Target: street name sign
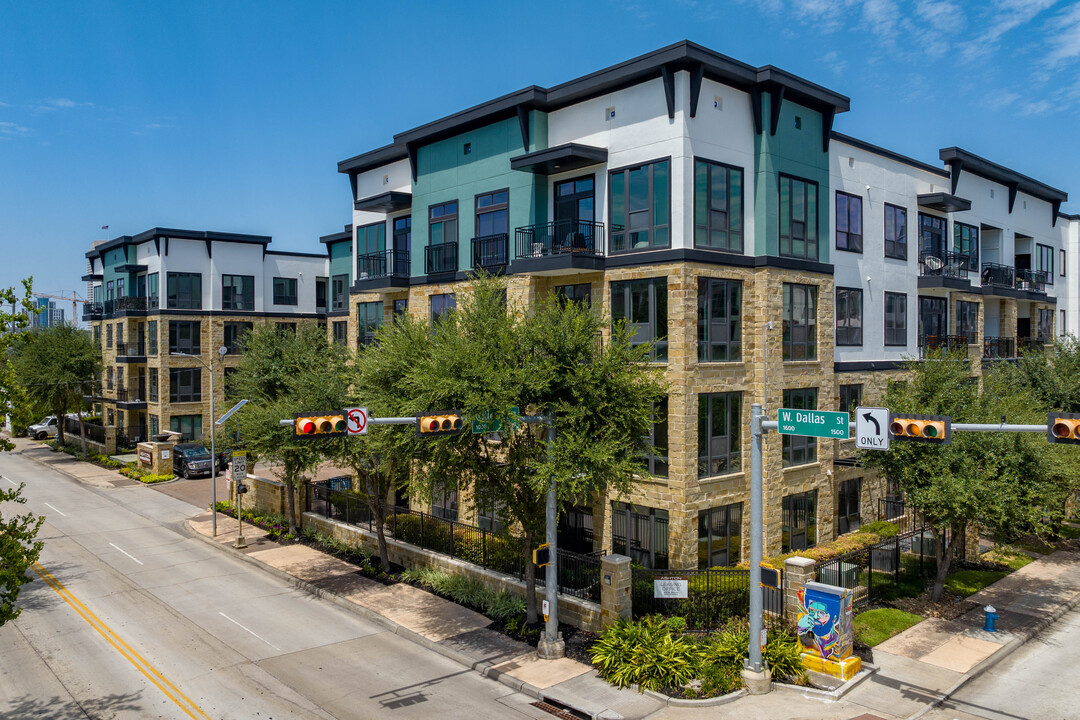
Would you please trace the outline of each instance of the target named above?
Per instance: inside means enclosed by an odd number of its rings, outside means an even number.
[[[862,449],[888,450],[890,446],[890,435],[888,431],[889,423],[889,408],[871,407],[857,407],[856,412],[856,447]]]
[[[781,408],[777,411],[778,433],[784,434],[839,439],[849,439],[849,415],[845,412],[822,411]]]
[[[347,431],[348,435],[365,435],[368,431],[368,412],[367,408],[357,407],[345,408]]]

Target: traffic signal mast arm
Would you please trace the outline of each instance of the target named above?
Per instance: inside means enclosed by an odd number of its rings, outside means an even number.
[[[971,432],[1022,432],[1047,433],[1050,425],[997,424],[951,423],[952,431]],[[779,421],[762,420],[761,425],[763,430],[779,430]],[[850,430],[856,430],[856,422],[849,422]]]

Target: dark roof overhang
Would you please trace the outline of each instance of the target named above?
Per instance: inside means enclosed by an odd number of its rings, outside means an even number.
[[[607,162],[608,150],[604,148],[572,143],[558,146],[521,155],[510,159],[511,169],[525,171],[543,175],[548,175],[575,170]]]
[[[358,211],[364,211],[390,213],[411,208],[412,193],[391,191],[354,201],[354,209]]]
[[[1051,225],[1055,227],[1061,204],[1068,200],[1067,193],[957,147],[942,148],[939,152],[940,158],[950,166],[952,178],[952,188],[955,193],[961,173],[966,171],[1003,185],[1009,190],[1009,198],[1008,211],[1012,213],[1017,193],[1021,191],[1031,196],[1045,201],[1051,204]]]
[[[917,196],[919,206],[936,210],[947,213],[970,210],[971,206],[971,201],[954,195],[942,192],[937,193],[921,194]]]

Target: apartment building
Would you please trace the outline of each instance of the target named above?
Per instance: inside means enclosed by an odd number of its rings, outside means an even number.
[[[647,460],[653,477],[629,497],[596,498],[565,515],[563,546],[621,552],[650,567],[731,565],[748,556],[749,405],[837,410],[879,403],[903,361],[942,345],[969,353],[974,374],[1030,345],[1051,343],[1059,332],[1075,331],[1080,217],[1059,214],[1066,193],[958,147],[940,149],[937,164],[916,160],[834,131],[835,117],[849,110],[849,98],[772,66],[752,67],[690,42],[682,42],[551,88],[529,87],[396,135],[391,143],[338,163],[353,192],[352,227],[326,238],[333,305],[327,319],[338,342],[364,344],[375,327],[401,312],[431,318],[453,309],[474,268],[506,274],[510,303],[530,303],[548,292],[592,305],[633,327],[641,341],[656,341],[654,359],[671,385],[668,400],[657,408],[656,456]],[[766,552],[794,550],[825,542],[870,520],[895,492],[851,462],[849,446],[833,441],[772,435],[764,446]],[[453,494],[435,500],[431,511],[475,522],[475,512]]]
[[[186,441],[210,436],[211,367],[214,372],[214,397],[220,414],[223,410],[229,375],[239,362],[240,340],[257,323],[274,323],[291,330],[300,322],[325,322],[329,284],[327,254],[269,251],[270,237],[201,231],[155,228],[133,236],[123,236],[93,246],[87,254],[88,274],[82,278],[91,285],[93,300],[85,305],[83,319],[90,322],[94,339],[103,349],[103,382],[88,399],[96,405],[105,425],[115,426],[124,440],[135,443],[166,429],[180,432]]]

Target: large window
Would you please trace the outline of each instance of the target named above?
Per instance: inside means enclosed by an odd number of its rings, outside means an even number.
[[[201,368],[172,368],[169,370],[170,376],[170,402],[201,402]]]
[[[742,425],[741,408],[742,393],[738,392],[703,394],[698,395],[698,478],[706,478],[741,471],[741,453],[740,430]]]
[[[182,273],[168,272],[167,277],[167,307],[171,309],[202,309],[201,275],[196,273]]]
[[[905,208],[885,203],[884,208],[884,251],[885,257],[895,258],[903,260],[907,260],[907,212]]]
[[[817,439],[813,437],[783,434],[782,441],[783,467],[787,467],[816,462],[817,458]],[[803,388],[796,389],[784,390],[782,400],[784,408],[799,410],[817,410],[817,388]]]
[[[816,545],[816,512],[817,490],[812,490],[807,492],[785,496],[782,501],[782,552],[786,553],[805,549]]]
[[[254,276],[234,275],[222,275],[222,310],[233,310],[250,311],[255,309],[254,296]]]
[[[289,305],[294,306],[298,305],[298,299],[297,278],[291,278],[273,277],[273,303],[276,305]]]
[[[201,353],[201,334],[199,321],[169,321],[169,353],[184,353],[197,355]]]
[[[742,285],[740,281],[709,278],[698,278],[697,320],[698,324],[698,362],[728,362],[741,360],[741,295]]]
[[[736,565],[740,562],[742,503],[736,503],[698,512],[698,568],[703,569],[711,567]]]
[[[835,339],[836,345],[851,346],[861,346],[863,342],[863,293],[861,289],[837,287],[836,291],[835,318]]]
[[[342,345],[347,345],[347,321],[337,321],[332,323],[333,340],[335,344]]]
[[[149,356],[158,356],[158,320],[151,320],[147,322],[147,352]]]
[[[148,384],[148,401],[155,403],[159,401],[159,369],[151,367],[152,368],[148,368],[149,375]]]
[[[958,301],[956,306],[957,318],[957,334],[965,338],[965,342],[969,345],[976,344],[977,340],[979,308],[978,303],[972,302]]]
[[[476,196],[476,237],[485,237],[508,234],[509,230],[508,209],[508,190],[502,190],[495,192]]]
[[[106,348],[113,348],[113,326],[110,322],[105,324],[106,334]]]
[[[884,292],[884,299],[885,306],[884,315],[884,346],[907,346],[907,329],[906,294],[900,293]]]
[[[147,287],[148,309],[159,309],[159,273],[151,273],[146,276],[147,280]]]
[[[458,494],[456,489],[440,488],[435,488],[432,493],[431,512],[433,516],[453,521],[458,521]]]
[[[740,252],[743,250],[743,169],[705,160],[695,159],[694,210],[694,247]]]
[[[792,284],[784,283],[783,288],[783,332],[782,336],[783,348],[782,352],[783,360],[815,360],[817,347],[816,338],[816,310],[817,286]]]
[[[979,271],[979,227],[958,222],[954,222],[954,252],[967,256],[966,267],[970,270]]]
[[[394,250],[401,253],[404,253],[406,257],[411,247],[411,216],[397,217],[393,221],[393,238]],[[395,266],[394,271],[400,274],[408,274],[408,268],[399,268]]]
[[[562,304],[569,302],[577,305],[580,307],[589,307],[591,304],[591,284],[587,283],[579,284],[558,286],[553,289],[557,300]]]
[[[202,438],[202,415],[187,415],[183,416],[172,416],[170,419],[170,430],[181,433],[181,438],[183,442],[193,442]]]
[[[668,511],[619,502],[612,502],[612,552],[629,556],[633,562],[647,568],[660,569],[668,569]]]
[[[316,277],[315,283],[316,299],[316,310],[324,313],[327,309],[327,294],[329,278],[321,277]]]
[[[863,249],[862,197],[836,191],[836,249],[862,253]]]
[[[348,274],[334,275],[332,281],[332,311],[342,311],[347,309]]]
[[[454,293],[449,293],[445,294],[434,294],[430,296],[430,305],[431,325],[434,328],[441,317],[446,313],[452,311],[456,308],[456,298]]]
[[[1038,342],[1045,344],[1053,342],[1053,323],[1054,317],[1053,310],[1047,309],[1038,309],[1038,325],[1037,334]]]
[[[242,353],[244,336],[252,331],[253,327],[253,323],[249,322],[230,322],[226,321],[223,328],[224,334],[224,345],[228,350],[228,354],[233,355]]]
[[[458,238],[457,220],[458,208],[457,200],[429,207],[429,245],[457,242]]]
[[[842,534],[855,531],[861,526],[860,502],[861,496],[861,479],[857,478],[841,482],[838,491],[837,504],[838,534]]]
[[[375,332],[382,323],[383,315],[383,304],[380,300],[375,302],[358,303],[357,307],[358,327],[358,346],[365,346],[374,342]]]
[[[861,405],[863,386],[862,384],[845,384],[839,386],[839,411],[848,413],[851,421],[855,421],[855,409]]]
[[[614,323],[624,322],[633,345],[644,344],[655,341],[650,358],[658,362],[666,362],[668,345],[667,302],[667,279],[666,277],[616,282],[611,283],[612,293],[612,318]]]
[[[373,224],[356,228],[357,257],[359,257],[371,254],[382,253],[385,249],[385,244],[386,224],[383,222]]]
[[[652,446],[652,453],[646,455],[644,459],[645,469],[652,475],[659,477],[668,477],[668,400],[666,398],[654,406],[652,417],[653,422],[651,432],[648,438],[649,442]]]
[[[610,174],[610,202],[611,252],[621,252],[670,246],[670,161],[665,160],[614,171]]]
[[[946,220],[939,217],[919,212],[918,220],[919,224],[920,259],[926,256],[932,256],[944,259]]]
[[[1040,244],[1036,244],[1037,255],[1036,258],[1036,270],[1041,271],[1044,275],[1046,284],[1054,284],[1054,249],[1050,246]]]
[[[787,176],[781,175],[779,179],[779,202],[780,220],[779,255],[786,257],[791,257],[816,261],[819,257],[817,228],[818,222],[817,199],[818,188],[816,183]]]

